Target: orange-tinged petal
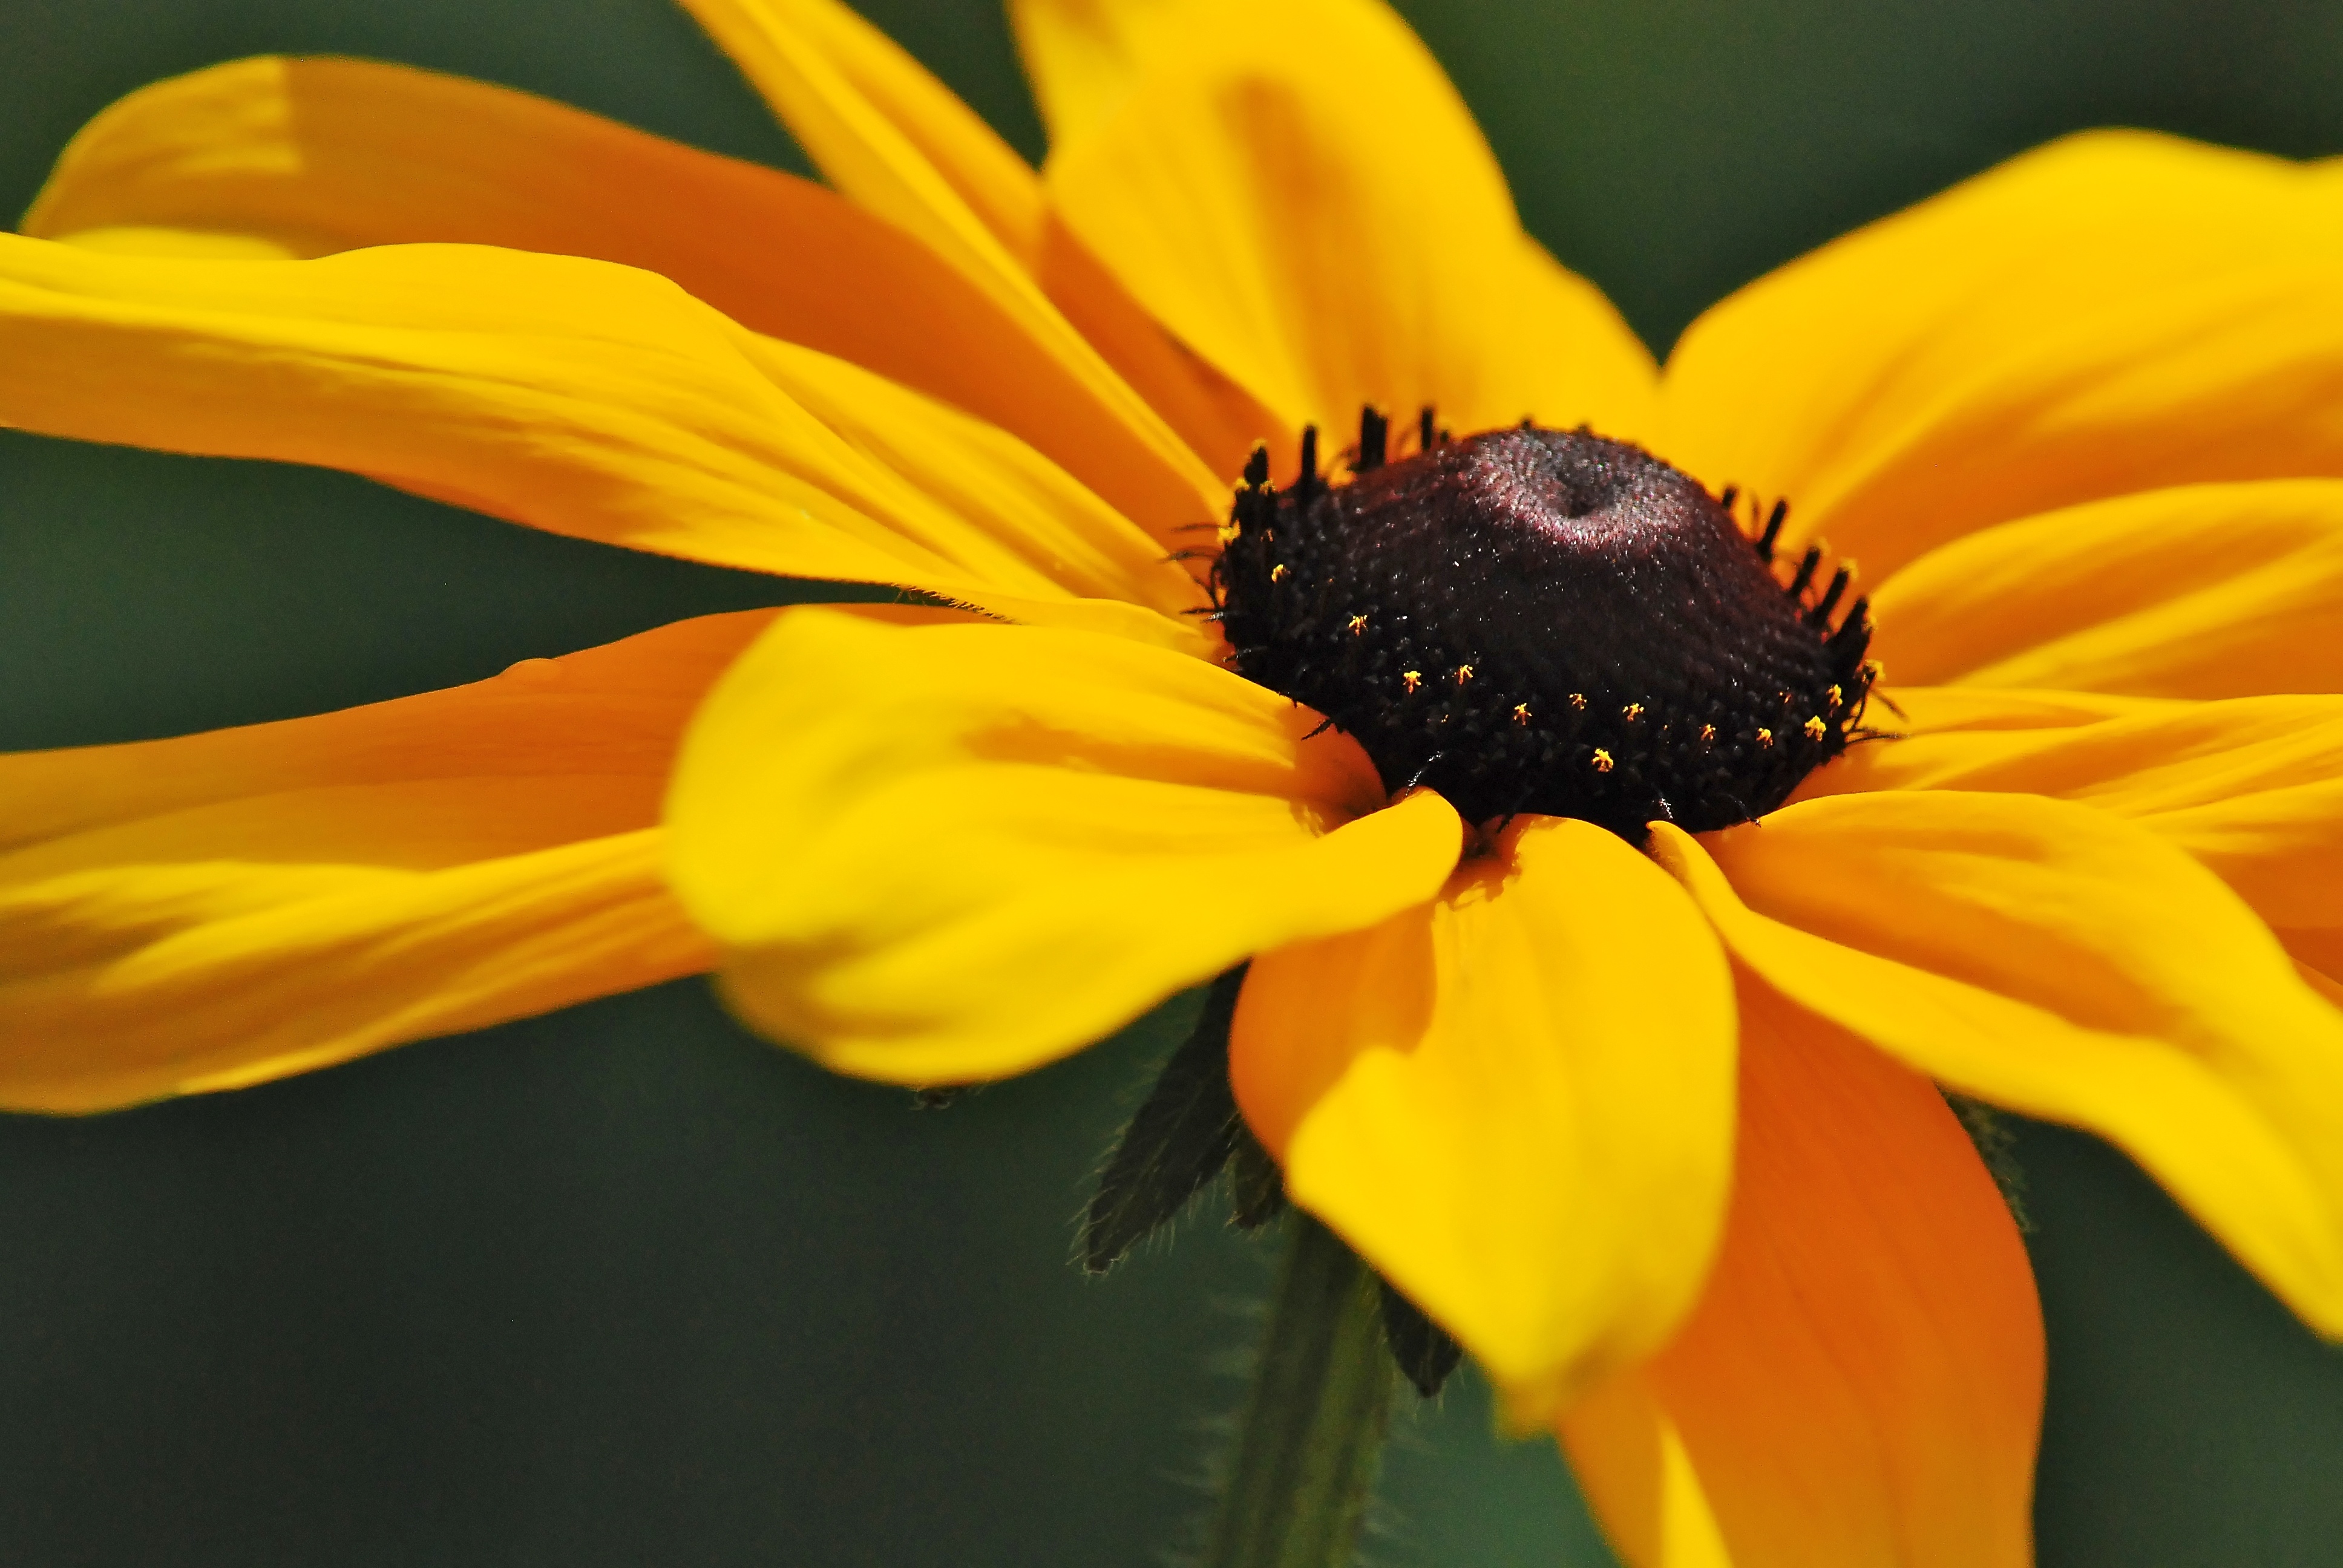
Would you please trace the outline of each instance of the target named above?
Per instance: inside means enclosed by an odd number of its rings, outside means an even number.
[[[0,1103],[17,1110],[82,1111],[277,1077],[418,1037],[484,1025],[709,968],[716,953],[665,889],[658,802],[685,719],[718,671],[769,618],[765,612],[697,619],[559,659],[528,660],[493,680],[338,713],[160,741],[0,758]]]
[[[1736,1568],[1683,1435],[1644,1377],[1629,1372],[1593,1392],[1568,1410],[1558,1428],[1579,1487],[1619,1559],[1629,1568]]]
[[[1469,1348],[1504,1392],[1513,1421],[1526,1425],[1655,1349],[1691,1307],[1725,1214],[1733,1132],[1734,997],[1729,970],[1705,921],[1669,878],[1611,833],[1576,819],[1520,818],[1492,853],[1463,863],[1437,900],[1349,934],[1270,951],[1253,961],[1240,999],[1231,1038],[1232,1080],[1246,1119],[1284,1166],[1288,1191]]]
[[[1055,629],[982,624],[891,625],[846,610],[789,611],[719,683],[690,730],[669,798],[676,886],[693,916],[727,948],[724,990],[749,1021],[846,1072],[914,1083],[970,1081],[1019,1071],[1100,1039],[1164,998],[1270,946],[1372,924],[1436,892],[1458,856],[1463,829],[1453,809],[1428,793],[1390,807],[1365,755],[1335,733],[1305,739],[1318,717],[1208,662],[1118,639]]]
[[[2045,1373],[2042,1327],[2027,1257],[2005,1205],[1943,1099],[1927,1081],[1746,979],[1742,993],[1741,1132],[1732,1207],[1715,1268],[1685,1330],[1648,1365],[1567,1413],[1560,1427],[1582,1484],[1624,1559],[1635,1568],[2026,1568],[2031,1562],[2030,1493]]]
[[[15,956],[0,985],[0,1103],[13,1110],[87,1112],[176,1094],[232,1089],[322,1067],[414,1039],[479,1028],[707,970],[716,954],[666,890],[661,830],[650,829],[425,872],[346,866],[169,866],[102,869],[0,889],[0,952]],[[350,799],[348,809],[397,819],[379,800]]]
[[[1791,499],[1793,542],[1822,535],[1879,574],[1968,530],[2050,508],[2164,484],[2343,473],[2343,340],[2332,326],[2343,277],[2332,265],[2343,223],[2333,181],[2298,165],[2137,133],[2098,133],[2058,142],[1818,250],[1721,303],[1686,332],[1664,377],[1664,451],[1705,478]]]
[[[2124,1147],[2308,1322],[2326,1335],[2343,1335],[2343,1016],[2302,983],[2269,929],[2211,872],[2147,829],[2090,807],[2031,796],[1916,791],[1828,797],[1794,804],[1753,825],[1696,840],[1664,824],[1655,829],[1654,853],[1686,883],[1735,955],[1790,997],[1948,1085],[2021,1111],[2091,1129]]]
[[[1590,420],[1608,433],[1635,437],[1647,430],[1653,374],[1649,355],[1592,286],[1565,272],[1523,234],[1501,175],[1476,126],[1427,51],[1379,0],[1214,0],[1182,9],[1175,40],[1148,53],[1147,67],[1106,123],[1054,152],[1046,176],[1051,201],[1071,227],[1167,327],[1286,421],[1351,429],[1366,401],[1405,417],[1428,402],[1459,432],[1513,423],[1528,415],[1553,426]]]
[[[1158,451],[1066,357],[1061,326],[1044,335],[913,236],[810,181],[683,146],[528,95],[407,67],[352,60],[262,57],[225,65],[145,87],[105,111],[75,139],[24,222],[25,232],[94,247],[155,254],[313,256],[370,246],[429,241],[470,243],[603,258],[659,273],[749,327],[836,356],[968,409],[1032,443],[1126,512],[1159,524],[1193,520],[1196,502]],[[1128,326],[1116,337],[1136,357],[1150,347]]]
[[[2343,481],[2280,479],[2253,483],[2176,487],[2080,506],[1981,529],[1934,549],[1883,582],[1872,596],[1879,630],[1873,648],[1900,680],[2107,691],[2158,697],[2210,698],[2343,690],[2343,639],[2328,634],[2343,617]]]
[[[1197,596],[1145,536],[998,431],[827,357],[751,335],[655,276],[599,262],[476,246],[402,246],[300,262],[200,262],[97,255],[48,242],[0,236],[0,420],[46,433],[225,456],[268,457],[342,467],[560,533],[790,575],[899,584],[1009,610],[1012,601],[1103,597],[1174,611]]]
[[[826,176],[850,200],[914,236],[951,266],[1041,346],[1124,426],[1154,460],[1151,494],[1117,502],[1159,537],[1225,508],[1227,475],[1215,475],[1059,310],[1035,275],[1051,266],[1052,230],[1035,175],[978,116],[890,40],[835,0],[683,0],[686,5],[747,74]]]
[[[2332,1005],[2343,1007],[2343,983],[2331,979],[2326,972],[2308,962],[2298,954],[2292,954],[2297,972],[2306,984]]]

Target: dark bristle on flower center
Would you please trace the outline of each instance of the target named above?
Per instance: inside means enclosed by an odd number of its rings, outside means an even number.
[[[1852,573],[1843,567],[1817,588],[1823,551],[1810,548],[1785,580],[1773,563],[1785,507],[1744,530],[1724,498],[1636,446],[1594,434],[1523,426],[1451,439],[1426,410],[1405,456],[1394,456],[1389,422],[1368,408],[1345,483],[1318,473],[1316,431],[1305,431],[1300,473],[1288,487],[1272,486],[1265,453],[1256,451],[1236,496],[1213,577],[1221,618],[1239,673],[1315,709],[1362,744],[1391,791],[1428,785],[1474,823],[1526,812],[1583,818],[1640,845],[1655,819],[1700,832],[1750,819],[1779,806],[1805,777],[1856,739],[1875,668],[1865,660],[1871,630],[1865,599],[1840,609]]]

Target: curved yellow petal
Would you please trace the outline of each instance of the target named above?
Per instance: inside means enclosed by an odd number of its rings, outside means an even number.
[[[1045,217],[1041,248],[1032,266],[1045,291],[1091,342],[1181,434],[1216,473],[1235,475],[1254,443],[1267,442],[1284,467],[1291,465],[1295,429],[1170,335],[1067,227],[1054,209]],[[1011,18],[1054,146],[1061,146],[1101,120],[1135,78],[1140,63],[1135,34],[1176,25],[1191,0],[1011,0]]]
[[[1150,539],[1006,436],[837,360],[751,335],[654,276],[598,262],[472,246],[395,246],[300,262],[200,262],[101,256],[48,242],[0,236],[0,421],[51,434],[225,456],[268,457],[342,467],[540,528],[640,548],[793,575],[895,584],[1000,608],[1022,599],[1121,598],[1176,614],[1199,596]]]
[[[1886,745],[1858,748],[1816,779],[1816,793],[1893,789],[1939,789],[2034,794],[2080,800],[2139,824],[2212,869],[2293,948],[2299,934],[2326,930],[2343,937],[2343,695],[2167,704],[2065,727],[1926,730]]]
[[[2087,806],[2029,796],[1917,791],[1829,797],[1794,804],[1753,825],[1696,840],[1664,824],[1655,828],[1654,852],[1691,890],[1735,955],[1794,1000],[1961,1091],[2099,1132],[2127,1151],[2316,1330],[2343,1336],[2343,1015],[2310,991],[2267,927],[2209,870],[2142,828]]]
[[[1169,466],[1159,440],[1131,427],[1127,406],[1101,397],[1094,367],[1069,361],[1062,325],[1039,334],[1031,309],[1010,309],[915,236],[810,181],[698,151],[528,95],[407,67],[352,60],[263,57],[227,64],[145,87],[108,108],[76,136],[23,224],[25,233],[102,249],[176,255],[312,256],[387,243],[459,242],[596,257],[658,272],[752,329],[833,355],[965,408],[1032,443],[1119,508],[1161,529],[1201,516],[1191,471]],[[1159,368],[1167,400],[1196,420],[1193,389]],[[1134,360],[1151,348],[1135,328],[1100,322]]]
[[[1982,734],[2087,725],[2108,719],[2180,712],[2191,705],[2183,700],[2132,697],[2068,689],[2041,690],[1963,686],[1908,686],[1900,684],[1877,688],[1863,722],[1895,739],[1896,745],[1916,737],[1959,733]],[[1808,779],[1801,792],[1844,792],[1837,782],[1842,761],[1850,768],[1872,757],[1876,741],[1866,741]]]
[[[2261,697],[2217,701],[2128,703],[2109,710],[2048,705],[2049,694],[1898,688],[1894,696],[1907,715],[1892,741],[1858,745],[1807,780],[1798,799],[1885,790],[1942,790],[2041,795],[2085,800],[2121,815],[2141,817],[2318,781],[2343,766],[2343,696]]]
[[[1026,72],[1054,149],[1071,144],[1106,123],[1142,73],[1151,50],[1197,11],[1199,0],[1009,0],[1009,13]]]
[[[1029,258],[1038,246],[1043,204],[1035,173],[986,123],[899,45],[839,0],[681,0],[756,87],[827,178],[848,196],[961,263],[981,256],[980,266],[997,266],[1001,257]]]
[[[1491,854],[1464,861],[1434,903],[1403,911],[1369,929],[1263,953],[1249,970],[1231,1030],[1232,1076],[1245,1118],[1285,1168],[1287,1190],[1472,1351],[1503,1392],[1513,1422],[1526,1426],[1657,1348],[1689,1308],[1705,1273],[1724,1215],[1733,1138],[1734,997],[1727,964],[1697,910],[1666,876],[1614,835],[1576,819],[1520,818]]]
[[[2343,690],[2343,639],[2329,634],[2343,617],[2343,481],[2278,479],[2250,483],[2176,487],[2078,506],[1977,530],[1936,548],[1882,582],[1871,597],[1878,628],[1873,648],[1902,681],[2108,691],[2157,697],[2210,698]]]
[[[1714,1273],[1686,1327],[1650,1364],[1568,1412],[1559,1426],[1583,1488],[1624,1562],[1646,1568],[2030,1568],[2032,1473],[2045,1380],[2042,1325],[2026,1253],[1996,1188],[1935,1087],[1749,979],[1742,985],[1741,1131],[1730,1216]]]
[[[1562,268],[1523,234],[1501,174],[1467,111],[1426,50],[1379,0],[1212,0],[1182,9],[1176,39],[1155,50],[1108,122],[1054,152],[1045,176],[1054,208],[1159,320],[1290,425],[1353,428],[1363,402],[1405,417],[1429,403],[1459,432],[1512,424],[1529,415],[1553,426],[1591,421],[1608,433],[1635,438],[1650,427],[1651,357],[1598,292]]]
[[[1080,265],[1061,256],[1035,174],[982,121],[911,57],[837,0],[682,0],[771,105],[826,177],[850,200],[915,237],[957,271],[1051,354],[1153,455],[1158,478],[1153,493],[1141,500],[1117,499],[1137,521],[1160,535],[1225,510],[1227,474],[1215,474],[1067,318],[1045,290],[1039,274]],[[1094,309],[1111,311],[1112,301],[1092,300]],[[1183,383],[1183,397],[1204,396]]]
[[[746,356],[799,407],[838,437],[857,464],[875,467],[860,495],[841,466],[829,487],[850,498],[863,514],[885,518],[897,535],[919,540],[936,553],[981,568],[985,578],[1033,597],[1119,599],[1171,618],[1160,639],[1196,648],[1204,640],[1192,619],[1208,606],[1195,578],[1168,556],[1162,546],[1044,456],[1011,435],[827,356],[763,338],[744,344]],[[996,548],[980,555],[960,538],[972,528]]]
[[[1807,532],[1827,532],[1837,550],[1890,568],[1966,530],[2042,509],[2164,485],[2343,473],[2343,271],[2324,264],[2270,263],[2107,302],[2034,340],[2004,345],[2001,356],[1968,367],[1873,450],[1849,456],[1805,496]]]
[[[1453,810],[1428,793],[1391,807],[1364,754],[1335,733],[1305,739],[1318,717],[1212,664],[1120,639],[1052,629],[982,624],[891,625],[850,610],[789,610],[719,683],[690,730],[669,799],[677,889],[696,919],[727,948],[723,988],[749,1021],[846,1072],[912,1083],[969,1081],[1020,1071],[1098,1040],[1166,997],[1268,947],[1366,925],[1433,896],[1456,859],[1463,830]]]
[[[1046,220],[1037,279],[1056,307],[1107,363],[1182,438],[1211,472],[1232,482],[1256,445],[1266,443],[1281,461],[1290,465],[1296,435],[1249,393],[1181,342],[1156,321],[1053,211]]]
[[[419,1037],[480,1026],[709,968],[716,954],[666,890],[658,802],[686,717],[720,669],[769,618],[762,612],[697,619],[558,659],[529,659],[491,681],[321,716],[146,743],[0,757],[0,1106],[81,1111],[283,1076]]]
[[[2105,131],[2059,141],[1825,247],[1737,293],[1694,323],[1671,357],[1664,380],[1665,453],[1708,480],[1791,499],[1793,542],[1822,535],[1879,574],[1970,529],[2089,499],[2186,482],[2343,473],[2343,327],[2337,327],[2343,205],[2334,182],[2299,165],[2138,133]]]

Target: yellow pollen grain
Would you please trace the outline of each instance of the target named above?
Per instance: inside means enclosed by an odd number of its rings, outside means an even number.
[[[1579,693],[1572,693],[1569,699],[1574,709],[1584,710],[1587,705],[1587,700],[1584,695]]]
[[[1762,728],[1756,731],[1755,737],[1756,744],[1761,748],[1771,748],[1774,739],[1772,729]]]
[[[1715,739],[1715,730],[1714,725],[1704,725],[1701,729],[1699,738],[1704,743],[1711,742]]]
[[[1638,702],[1631,702],[1623,709],[1623,717],[1628,722],[1634,722],[1639,719],[1644,710],[1644,706]]]
[[[1865,660],[1862,668],[1873,684],[1884,683],[1885,677],[1885,668],[1883,661],[1875,658]]]
[[[1412,694],[1417,690],[1422,681],[1421,671],[1412,669],[1403,672],[1402,678],[1403,688],[1407,693]]]
[[[1288,573],[1286,566],[1281,562],[1272,567],[1270,578],[1272,582],[1282,581]]]
[[[1804,732],[1810,740],[1818,741],[1823,739],[1826,731],[1825,721],[1817,716],[1809,718],[1803,726]]]
[[[1459,689],[1468,684],[1473,677],[1474,671],[1473,668],[1470,663],[1458,666],[1455,672],[1455,682]]]
[[[1234,542],[1241,536],[1242,528],[1235,520],[1232,519],[1220,525],[1218,530],[1219,540],[1224,547]]]
[[[1593,752],[1592,762],[1594,769],[1598,772],[1606,774],[1613,770],[1614,760],[1607,749],[1597,748]]]
[[[1843,705],[1844,699],[1842,689],[1839,685],[1834,684],[1828,689],[1827,694],[1828,703],[1831,709],[1835,709]]]
[[[1530,722],[1532,715],[1530,708],[1525,704],[1518,704],[1512,709],[1513,723],[1525,726]]]
[[[1349,618],[1348,629],[1353,636],[1363,635],[1368,623],[1368,618],[1363,614],[1358,614]]]

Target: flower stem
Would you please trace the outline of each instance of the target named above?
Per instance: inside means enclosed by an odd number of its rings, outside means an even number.
[[[1296,1212],[1231,1468],[1200,1568],[1349,1568],[1374,1482],[1394,1378],[1393,1363],[1383,1340],[1379,1282],[1339,1238],[1309,1215]]]

